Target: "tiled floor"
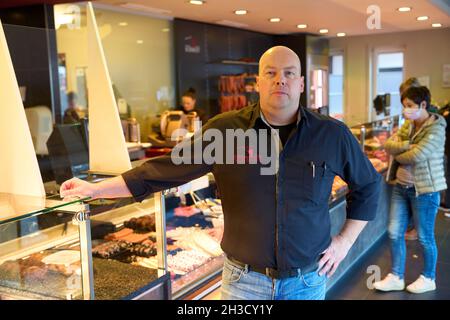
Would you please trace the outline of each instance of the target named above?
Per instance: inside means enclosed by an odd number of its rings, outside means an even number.
[[[437,275],[436,279],[437,289],[436,291],[418,295],[406,292],[408,291],[384,293],[368,289],[367,282],[370,282],[373,272],[367,272],[369,266],[379,266],[381,273],[383,278],[390,270],[391,263],[390,259],[389,240],[387,236],[383,237],[377,245],[369,251],[365,257],[350,270],[327,294],[327,299],[332,300],[408,300],[421,299],[425,300],[440,299],[450,299],[450,218],[445,217],[443,213],[439,212],[436,223],[436,237],[438,248],[438,254]],[[422,252],[421,247],[418,241],[407,241],[407,259],[405,279],[407,285],[412,282],[419,276],[423,266]]]

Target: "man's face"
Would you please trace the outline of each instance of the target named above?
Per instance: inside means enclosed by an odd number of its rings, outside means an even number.
[[[301,75],[301,71],[300,62],[297,56],[291,51],[286,48],[278,47],[271,49],[264,54],[260,61],[260,69],[257,83],[260,96],[260,103],[263,110],[269,108],[282,111],[284,108],[297,109],[299,104],[300,95],[303,91],[304,87],[304,79]]]

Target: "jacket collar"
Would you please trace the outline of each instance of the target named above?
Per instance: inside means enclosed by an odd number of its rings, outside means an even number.
[[[255,126],[257,120],[260,119],[267,124],[268,124],[261,110],[260,104],[259,102],[254,105],[252,109],[252,113],[250,119],[249,127],[252,128]],[[297,127],[301,121],[305,121],[305,125],[309,127],[309,116],[308,112],[306,112],[304,107],[300,104],[299,105],[297,116]]]

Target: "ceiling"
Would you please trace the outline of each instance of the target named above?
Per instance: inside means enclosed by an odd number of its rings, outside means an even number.
[[[286,34],[299,32],[318,33],[318,29],[325,28],[329,30],[328,36],[335,36],[339,32],[345,32],[348,36],[357,35],[430,29],[432,23],[441,23],[444,28],[450,27],[450,0],[308,0],[207,0],[204,5],[191,5],[188,0],[99,0],[94,3],[122,9],[128,12],[132,12],[165,18],[180,18],[216,24],[222,24],[224,20],[233,23],[237,23],[237,27],[250,30],[273,34]],[[367,8],[375,2],[379,5],[381,16],[381,29],[369,30],[366,23],[370,15],[367,12]],[[238,9],[245,9],[249,11],[248,15],[240,16],[233,13]],[[395,9],[402,6],[409,6],[413,9],[409,12],[399,12]],[[415,17],[424,15],[429,16],[429,21],[417,21]],[[267,20],[273,17],[282,18],[281,22],[272,23]],[[295,27],[299,24],[308,24],[307,28],[301,30]]]

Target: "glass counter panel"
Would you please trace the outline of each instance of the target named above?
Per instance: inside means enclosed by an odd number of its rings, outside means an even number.
[[[95,298],[102,300],[133,298],[136,292],[150,290],[153,284],[165,274],[164,268],[159,268],[157,261],[158,255],[165,255],[158,247],[157,226],[155,207],[156,199],[153,195],[141,203],[132,203],[122,207],[114,208],[91,217],[92,246]]]
[[[166,202],[172,202],[172,206],[166,204],[167,265],[171,276],[171,285],[174,298],[181,298],[184,294],[189,294],[191,290],[200,284],[210,281],[221,272],[225,256],[220,246],[223,234],[224,226],[223,214],[220,199],[215,198],[211,188],[191,192],[191,199],[195,198],[192,206],[188,195],[186,203],[178,203],[176,198],[168,198]]]
[[[0,299],[83,299],[81,263],[80,238],[79,227],[71,221],[75,213],[80,211],[81,207],[74,207],[76,202],[69,202],[57,207],[67,210],[71,206],[74,211],[63,211],[49,208],[41,209],[35,209],[34,213],[28,213],[19,218],[12,219],[8,222],[3,221],[0,227]],[[48,227],[48,220],[66,218],[66,223]],[[82,204],[77,200],[78,205]]]
[[[77,198],[70,201],[63,201],[59,197],[47,197],[47,198],[13,194],[5,193],[0,193],[0,225],[11,222],[23,220],[22,219],[38,215],[58,209],[64,210],[64,208],[69,211],[75,209],[68,207],[81,203],[79,202],[89,200],[89,197]]]

